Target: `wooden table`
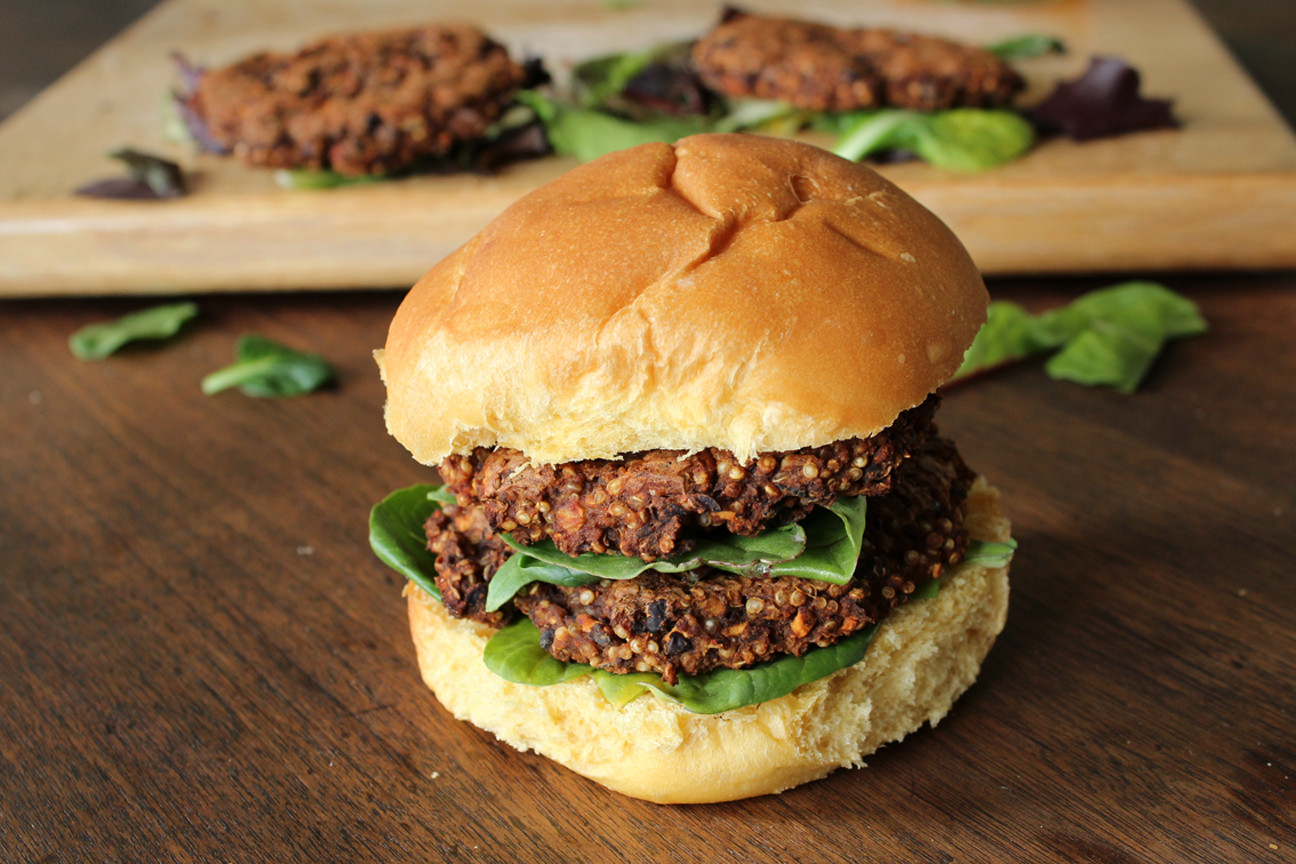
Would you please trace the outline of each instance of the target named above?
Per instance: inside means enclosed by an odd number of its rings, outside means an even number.
[[[1009,623],[976,684],[942,723],[874,756],[870,765],[782,795],[722,805],[670,809],[617,797],[531,754],[521,755],[448,716],[417,678],[398,578],[373,558],[365,543],[367,509],[390,489],[429,478],[383,430],[383,393],[371,357],[403,292],[201,297],[202,317],[176,342],[87,363],[72,358],[65,340],[77,327],[143,306],[141,299],[10,301],[0,306],[0,861],[10,862],[1048,861],[1147,862],[1296,861],[1296,435],[1296,273],[1159,276],[1202,306],[1212,333],[1170,347],[1139,394],[1128,396],[1051,381],[1031,362],[950,392],[940,418],[972,464],[1000,484],[1020,542]],[[199,392],[201,376],[230,361],[236,336],[253,331],[328,355],[341,372],[337,389],[285,402]],[[993,294],[1043,309],[1111,279],[994,281]],[[1273,51],[1279,38],[1258,14],[1247,38]]]

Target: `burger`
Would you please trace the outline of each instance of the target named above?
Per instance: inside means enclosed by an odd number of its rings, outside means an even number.
[[[370,538],[380,558],[406,575],[409,618],[423,679],[446,709],[521,750],[533,750],[620,793],[662,803],[713,802],[777,792],[824,776],[941,717],[971,683],[1006,618],[1011,538],[994,489],[970,469],[933,423],[942,384],[953,374],[986,316],[987,295],[978,271],[954,235],[931,213],[870,169],[801,142],[742,134],[708,134],[616,152],[579,167],[525,196],[420,280],[401,303],[377,358],[387,387],[387,430],[442,481],[398,490],[372,510]]]

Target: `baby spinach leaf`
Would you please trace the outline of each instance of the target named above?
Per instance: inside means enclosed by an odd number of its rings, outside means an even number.
[[[518,543],[506,534],[500,536],[515,552],[491,579],[486,606],[488,611],[495,611],[533,580],[570,587],[591,584],[602,579],[623,580],[634,578],[650,570],[669,573],[683,572],[707,565],[732,572],[753,572],[766,569],[773,563],[792,559],[806,549],[806,530],[797,522],[751,537],[742,537],[725,533],[701,539],[692,551],[675,557],[648,562],[633,556],[587,553],[572,557],[558,550],[552,541],[546,540],[527,546]]]
[[[1051,54],[1065,53],[1066,47],[1063,41],[1054,36],[1042,34],[1024,34],[1004,39],[986,46],[987,50],[1004,60],[1013,60],[1028,59]]]
[[[139,340],[161,340],[176,335],[183,325],[198,315],[198,305],[187,301],[178,303],[155,306],[125,315],[113,321],[92,324],[78,330],[69,337],[69,348],[75,357],[83,360],[102,359],[112,354],[128,343]]]
[[[1011,538],[1005,542],[970,540],[964,555],[964,562],[981,566],[992,567],[1004,566],[1010,562],[1018,546],[1017,541]]]
[[[454,496],[443,491],[443,487],[421,484],[392,492],[372,508],[369,520],[369,539],[371,548],[380,560],[439,600],[441,595],[433,580],[435,569],[435,556],[427,547],[427,539],[424,526],[428,518],[443,505],[456,503]]]
[[[631,80],[657,58],[658,51],[651,50],[640,52],[629,52],[596,57],[578,64],[573,68],[572,79],[573,89],[581,106],[587,108],[596,108],[620,94]]]
[[[353,175],[345,174],[329,169],[277,169],[274,173],[274,178],[277,185],[284,189],[296,191],[333,189],[343,186],[360,185],[392,179],[390,175],[382,174],[365,174]]]
[[[877,626],[871,626],[829,646],[813,648],[801,657],[788,655],[743,669],[721,669],[696,676],[680,676],[676,685],[666,685],[658,675],[649,673],[615,674],[583,664],[558,661],[540,646],[540,631],[528,618],[522,618],[496,632],[488,642],[483,655],[484,662],[491,671],[508,681],[536,686],[545,686],[591,674],[606,699],[614,705],[621,707],[646,692],[679,704],[694,713],[713,714],[776,699],[805,684],[857,663],[864,658]]]
[[[689,571],[705,564],[734,572],[749,572],[764,569],[764,565],[790,560],[806,549],[806,532],[800,523],[790,523],[752,537],[743,537],[725,532],[702,537],[690,552],[648,563],[636,557],[610,553],[600,554],[592,553],[570,556],[558,550],[550,540],[527,546],[519,544],[506,534],[502,537],[517,553],[602,579],[622,580],[636,577],[649,570],[671,573]]]
[[[701,538],[693,550],[671,558],[650,562],[617,554],[565,555],[550,540],[524,546],[507,535],[500,535],[515,552],[494,575],[489,583],[486,610],[496,611],[533,581],[569,587],[592,584],[602,579],[621,580],[634,578],[650,570],[668,573],[684,572],[703,566],[740,574],[790,575],[844,585],[852,577],[861,551],[867,502],[864,496],[839,498],[830,508],[821,508],[800,522],[784,525],[751,538],[722,533]]]
[[[909,595],[909,602],[921,599],[930,599],[938,596],[940,587],[940,579],[928,579],[916,587],[913,593]]]
[[[510,556],[493,574],[487,586],[487,596],[484,607],[487,612],[495,612],[514,598],[516,594],[532,583],[538,582],[567,587],[577,587],[598,582],[600,577],[544,561],[526,554],[517,553]]]
[[[246,395],[265,398],[276,398],[296,396],[312,392],[322,386],[335,380],[337,372],[321,355],[298,351],[261,336],[250,334],[240,337],[236,344],[236,363],[206,375],[201,384],[204,394],[211,395],[236,385]]]
[[[619,708],[646,694],[651,686],[664,684],[659,675],[652,673],[629,673],[619,674],[600,669],[593,669],[593,679],[605,700],[614,706]]]
[[[816,114],[786,103],[772,100],[749,99],[731,102],[726,112],[715,121],[713,130],[717,132],[733,132],[751,130],[773,135],[790,136],[815,122]]]
[[[588,675],[594,668],[586,664],[570,663],[558,660],[540,646],[539,630],[530,619],[523,617],[499,630],[490,639],[484,649],[483,660],[489,671],[508,681],[534,686],[547,686]]]
[[[719,669],[700,676],[680,676],[676,685],[668,685],[659,679],[655,682],[644,681],[641,685],[661,698],[679,703],[693,713],[712,714],[770,701],[790,693],[804,684],[812,682],[859,662],[864,658],[876,629],[874,625],[830,645],[812,649],[802,656],[788,655],[743,669]]]
[[[606,700],[619,707],[648,692],[698,713],[711,714],[772,700],[863,659],[877,627],[870,627],[832,645],[813,648],[800,658],[789,655],[742,670],[721,669],[700,676],[681,676],[676,685],[666,685],[658,675],[647,673],[615,674],[584,664],[559,661],[540,646],[540,631],[528,618],[522,617],[497,631],[486,644],[482,660],[490,671],[511,682],[544,687],[590,674]],[[423,484],[395,491],[373,507],[370,516],[370,544],[378,558],[439,600],[440,594],[432,579],[435,556],[427,549],[423,523],[440,506],[455,503],[455,496],[441,487]],[[1017,545],[1011,540],[1006,543],[970,542],[966,560],[992,565],[1006,562]],[[863,507],[849,506],[859,513],[836,514],[848,533],[862,532]],[[915,591],[911,600],[936,595],[936,581]],[[598,577],[556,567],[570,575],[554,577],[597,581]],[[554,566],[533,558],[525,567],[540,570]],[[513,555],[509,562],[526,556]]]
[[[702,117],[663,117],[639,121],[632,121],[599,111],[559,102],[535,91],[520,91],[516,98],[535,110],[545,128],[554,153],[588,161],[610,152],[650,142],[673,142],[686,136],[705,131],[709,125]]]
[[[840,497],[828,508],[819,508],[803,521],[807,537],[806,550],[796,557],[774,564],[767,569],[771,576],[787,575],[844,585],[853,577],[862,548],[862,539],[866,522],[867,496]]]
[[[573,679],[590,673],[606,701],[619,708],[646,692],[679,704],[694,713],[713,714],[776,699],[810,683],[863,660],[878,625],[873,625],[829,646],[813,648],[800,657],[787,655],[743,669],[720,669],[696,676],[681,675],[676,685],[668,685],[655,673],[618,674],[581,664],[564,664],[540,647],[540,632],[529,619],[523,618],[498,631],[485,646],[486,666],[506,680],[539,686]],[[984,566],[1002,566],[1010,561],[1018,545],[1012,538],[1005,542],[970,540],[964,562]],[[909,603],[938,596],[940,580],[929,580],[911,595]]]
[[[1035,315],[1008,301],[991,302],[987,321],[965,356],[964,363],[951,381],[958,381],[1000,365],[1040,353],[1059,349],[1044,368],[1051,377],[1089,385],[1104,385],[1128,394],[1135,391],[1167,341],[1203,333],[1209,328],[1195,303],[1156,282],[1131,281],[1090,292],[1062,307]]]
[[[1014,159],[1023,154],[1035,142],[1032,125],[1014,112],[1004,110],[956,109],[924,113],[899,108],[847,113],[838,123],[845,130],[832,149],[835,154],[857,161],[880,151],[896,149],[913,152],[933,166],[954,171],[971,172],[989,169]]]

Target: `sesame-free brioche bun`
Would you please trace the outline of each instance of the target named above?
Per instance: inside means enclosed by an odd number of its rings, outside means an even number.
[[[607,702],[589,676],[545,687],[512,683],[489,672],[481,658],[492,629],[476,622],[450,617],[440,602],[409,583],[408,608],[422,677],[445,708],[520,750],[535,751],[619,793],[660,803],[700,803],[724,801],[777,792],[820,778],[839,767],[863,765],[863,757],[929,723],[935,725],[978,674],[981,663],[1004,624],[1009,600],[1007,568],[965,564],[941,579],[938,596],[906,602],[882,621],[863,661],[766,703],[712,715],[693,714],[680,706],[646,694],[619,708]],[[978,478],[969,497],[966,524],[973,539],[1007,541],[1010,527],[999,507],[997,490]]]
[[[869,168],[800,142],[744,134],[707,134],[615,152],[579,167],[523,197],[419,281],[401,304],[380,357],[388,392],[386,415],[389,431],[426,465],[479,446],[516,448],[540,464],[600,458],[654,449],[726,449],[743,461],[760,452],[788,450],[877,433],[954,373],[985,316],[987,294],[978,272],[960,242],[935,216]]]

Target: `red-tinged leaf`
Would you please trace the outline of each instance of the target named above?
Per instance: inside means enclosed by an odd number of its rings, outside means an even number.
[[[1139,72],[1120,58],[1099,56],[1091,59],[1089,67],[1081,77],[1069,82],[1061,82],[1045,100],[1027,112],[1032,122],[1044,133],[1062,133],[1077,141],[1084,141],[1137,131],[1180,126],[1172,112],[1172,101],[1165,99],[1147,99],[1140,95],[1141,80]]]

